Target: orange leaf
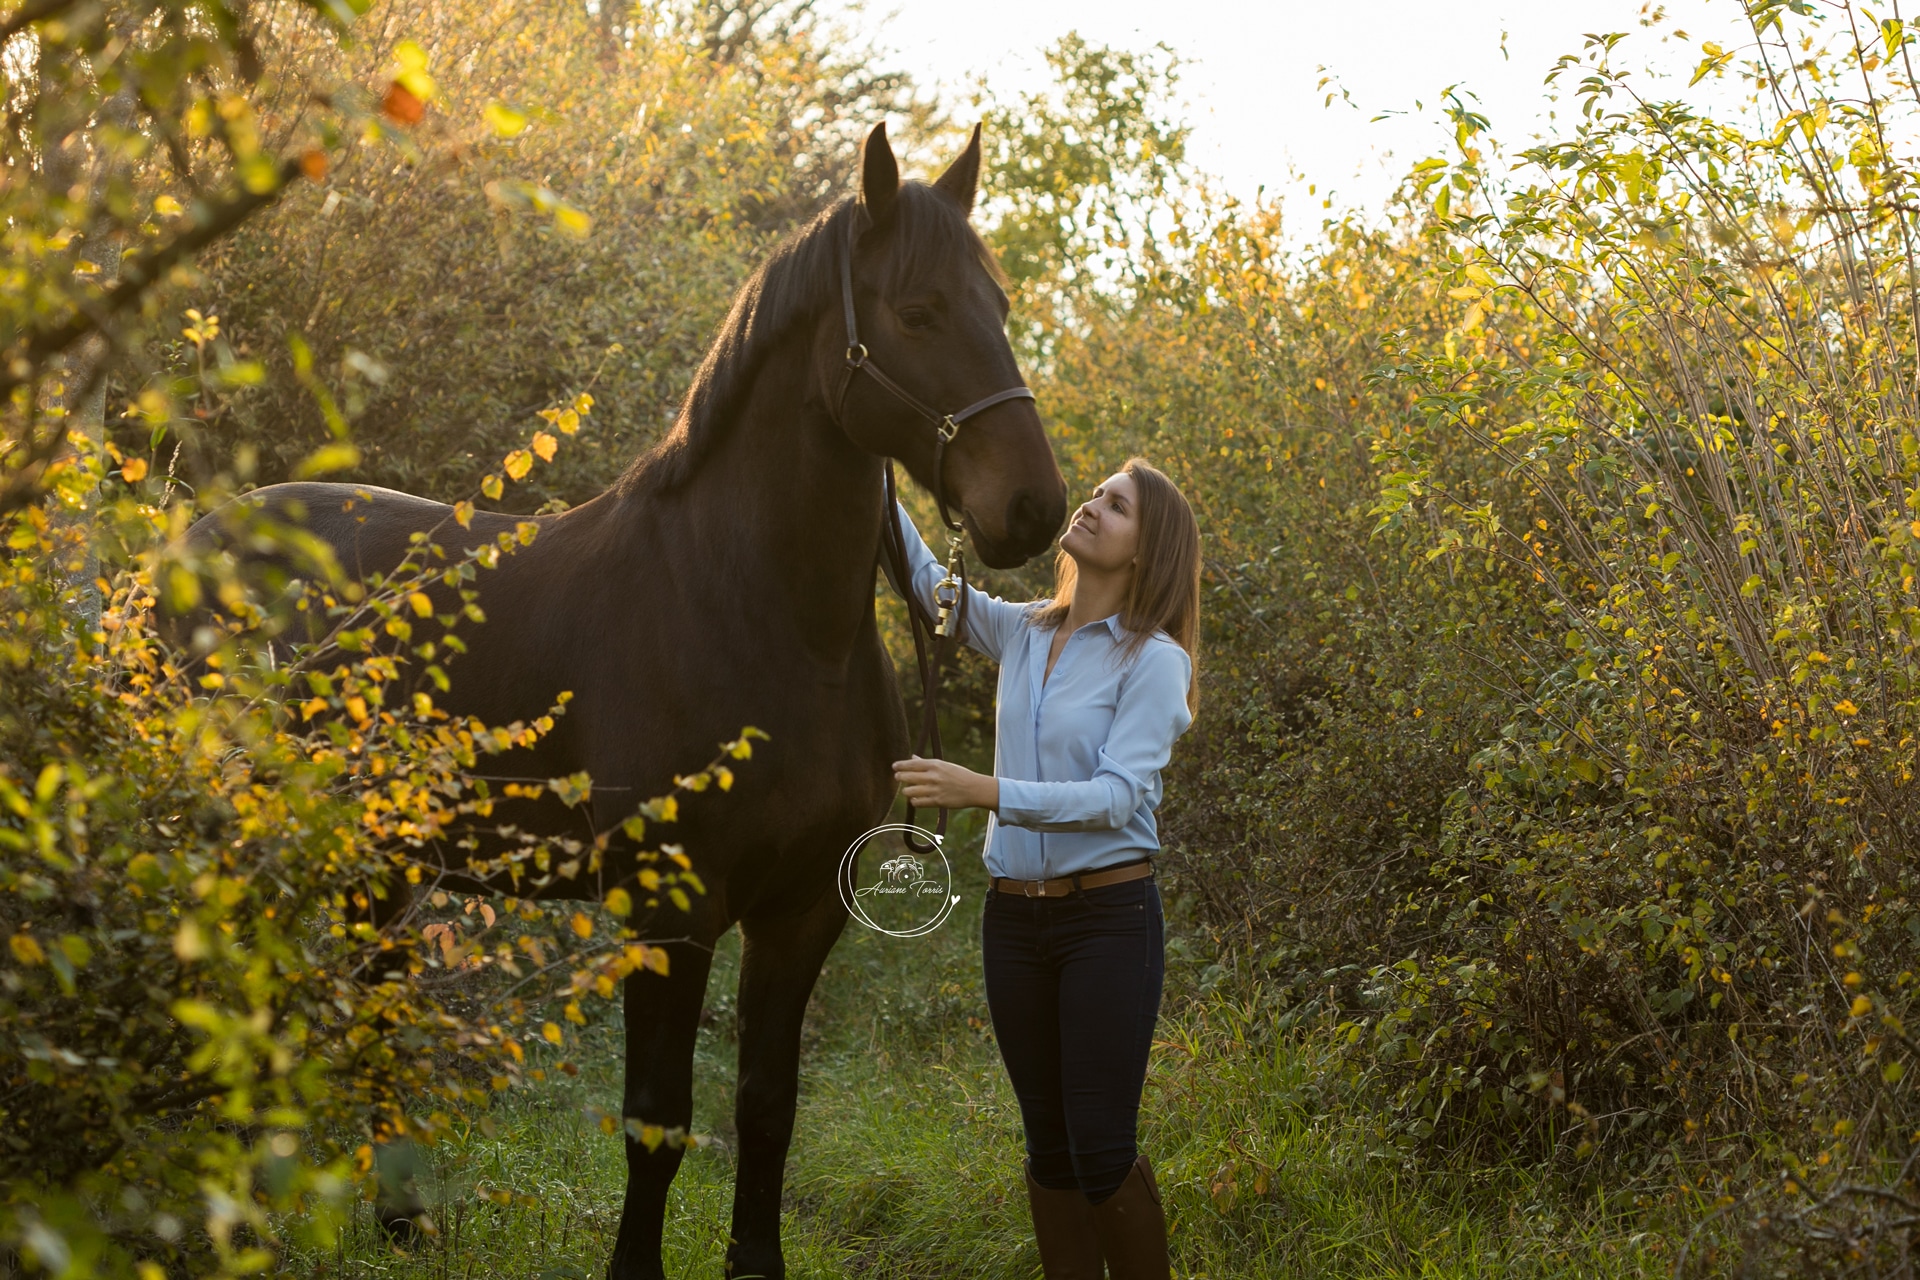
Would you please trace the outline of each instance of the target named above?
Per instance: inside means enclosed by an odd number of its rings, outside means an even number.
[[[537,432],[532,441],[532,451],[539,456],[542,461],[550,462],[555,455],[558,443],[557,438],[546,432]]]
[[[425,103],[396,80],[388,86],[382,102],[381,111],[392,121],[402,125],[411,126],[420,122],[424,115]]]
[[[121,469],[121,476],[127,483],[137,483],[145,477],[148,471],[148,461],[143,458],[132,458],[127,460]]]
[[[504,468],[510,479],[518,481],[528,474],[532,465],[532,456],[527,450],[515,450],[504,459]]]
[[[300,158],[300,167],[305,177],[314,182],[322,181],[327,175],[329,164],[327,153],[317,148],[304,151]]]

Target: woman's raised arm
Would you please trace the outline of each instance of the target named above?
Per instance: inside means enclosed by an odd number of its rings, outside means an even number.
[[[994,661],[999,661],[1008,640],[1018,632],[1029,605],[1009,602],[989,595],[969,585],[967,589],[967,642]],[[944,575],[944,567],[924,541],[903,505],[896,504],[894,514],[899,524],[906,552],[912,590],[929,613],[937,617],[939,608],[933,590]],[[898,592],[902,585],[893,581],[892,571],[883,558],[883,569]]]

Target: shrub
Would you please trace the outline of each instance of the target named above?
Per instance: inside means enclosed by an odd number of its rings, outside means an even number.
[[[400,572],[364,584],[347,582],[301,532],[253,520],[231,532],[253,550],[283,553],[304,576],[305,589],[250,594],[213,559],[191,560],[174,538],[188,511],[154,504],[164,489],[75,434],[76,451],[50,473],[56,506],[15,513],[0,598],[8,622],[0,662],[0,1100],[0,1241],[51,1274],[253,1273],[291,1244],[325,1245],[348,1198],[382,1170],[376,1151],[406,1139],[432,1144],[454,1124],[485,1123],[488,1098],[560,1070],[584,1001],[611,996],[622,977],[666,964],[631,928],[701,889],[675,845],[643,852],[637,881],[605,887],[598,873],[605,846],[531,834],[484,864],[459,851],[493,808],[484,760],[543,736],[565,705],[532,722],[492,727],[442,711],[407,673],[457,662],[459,625],[481,622],[468,583],[532,537],[533,524],[451,559],[425,541]],[[207,582],[241,632],[190,669],[153,636],[150,612],[163,596],[188,609]],[[437,883],[448,863],[529,894],[604,897],[605,912],[450,897]],[[429,578],[462,591],[468,619],[448,614],[436,639],[413,641]],[[70,580],[93,562],[105,606],[96,630],[75,607]],[[751,748],[751,728],[705,769],[675,780],[676,789],[700,789]],[[670,795],[647,802],[625,828],[633,839],[674,815]],[[327,618],[322,641],[286,645],[300,613]],[[545,785],[582,796],[591,780],[569,777]],[[251,647],[250,636],[278,633],[285,651]],[[92,528],[74,518],[82,502],[97,508]],[[643,1141],[681,1141],[686,1135],[640,1132]]]

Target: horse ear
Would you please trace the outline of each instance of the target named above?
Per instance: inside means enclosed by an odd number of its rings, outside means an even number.
[[[967,147],[948,169],[935,183],[935,187],[956,201],[964,211],[970,213],[974,205],[981,164],[981,125],[976,124]]]
[[[861,153],[862,199],[873,225],[878,226],[886,220],[900,186],[898,166],[887,136],[884,120],[873,128],[863,143]]]

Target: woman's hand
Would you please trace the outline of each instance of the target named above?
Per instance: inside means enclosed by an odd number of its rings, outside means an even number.
[[[914,807],[954,809],[973,807],[997,810],[999,789],[997,777],[979,774],[951,762],[925,759],[916,755],[893,764],[896,781]]]

